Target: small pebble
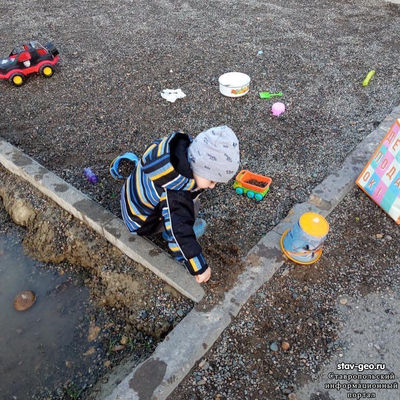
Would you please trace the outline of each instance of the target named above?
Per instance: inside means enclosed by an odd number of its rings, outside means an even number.
[[[282,341],[281,348],[284,350],[288,350],[290,348],[290,344],[289,343],[284,341],[283,343]]]
[[[209,367],[209,363],[207,362],[201,367],[203,370],[207,370]]]
[[[295,393],[291,393],[288,395],[288,399],[291,400],[298,400],[298,398],[296,394]]]
[[[120,341],[121,346],[122,345],[126,345],[128,342],[128,337],[124,336],[123,336]]]
[[[275,343],[273,343],[270,345],[270,349],[275,352],[279,351],[278,350],[278,346],[277,343],[273,342]]]
[[[180,308],[177,312],[177,314],[181,317],[185,316],[184,315],[184,311],[181,309]]]
[[[378,239],[382,239],[383,237],[383,235],[381,234],[376,234],[376,236]]]
[[[348,299],[346,298],[341,298],[340,300],[340,304],[345,305],[348,303]]]
[[[36,299],[34,292],[30,291],[22,291],[15,296],[14,301],[14,308],[19,311],[24,311],[28,309],[35,303]]]
[[[203,379],[197,382],[197,386],[201,386],[206,384],[206,380]]]
[[[125,349],[125,346],[123,345],[117,345],[115,346],[114,346],[112,350],[113,352],[117,352],[121,351]]]
[[[92,347],[82,355],[87,356],[94,354],[96,351],[97,350],[93,347]]]

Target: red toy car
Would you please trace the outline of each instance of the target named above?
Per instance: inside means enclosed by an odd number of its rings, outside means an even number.
[[[59,60],[59,52],[55,46],[49,41],[44,47],[37,41],[30,41],[32,42],[15,47],[7,58],[0,59],[0,79],[6,79],[17,86],[21,86],[28,75],[35,73],[39,73],[45,77],[51,77],[54,72],[54,66]]]

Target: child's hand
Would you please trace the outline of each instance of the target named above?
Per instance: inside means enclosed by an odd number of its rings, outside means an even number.
[[[211,275],[211,269],[209,266],[203,273],[195,276],[196,280],[196,282],[201,283],[206,282],[210,279]]]

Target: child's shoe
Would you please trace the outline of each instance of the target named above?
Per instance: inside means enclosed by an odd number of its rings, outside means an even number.
[[[199,238],[204,235],[207,225],[206,221],[204,219],[200,218],[196,218],[196,220],[193,228],[196,238]]]
[[[165,241],[169,241],[169,237],[166,231],[164,230],[162,233],[162,237]]]
[[[206,221],[205,220],[201,218],[197,218],[193,227],[196,238],[199,238],[204,235],[207,225]],[[163,239],[166,241],[170,240],[166,231],[163,231],[162,234]]]

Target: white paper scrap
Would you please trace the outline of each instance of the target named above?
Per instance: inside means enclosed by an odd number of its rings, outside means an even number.
[[[176,99],[183,98],[186,96],[182,90],[180,89],[164,89],[162,93],[161,94],[162,98],[163,98],[172,103],[176,101]]]

